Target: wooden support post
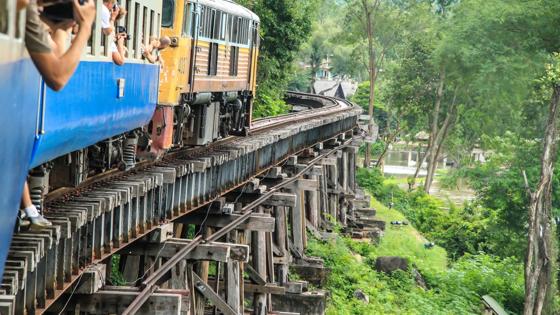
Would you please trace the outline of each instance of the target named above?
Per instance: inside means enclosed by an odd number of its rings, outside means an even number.
[[[274,235],[274,241],[277,248],[281,257],[288,258],[289,254],[287,240],[287,228],[286,207],[279,206],[273,208],[276,224]],[[277,265],[277,278],[280,285],[284,285],[288,280],[288,268],[287,259],[283,259],[284,263]]]
[[[303,235],[304,227],[303,218],[304,216],[303,191],[297,191],[297,201],[295,207],[293,207],[291,212],[292,234],[292,238],[294,249],[302,256],[304,249],[304,242]]]
[[[355,187],[356,177],[355,179],[356,173],[356,155],[357,149],[354,147],[349,147],[351,148],[347,149],[348,155],[348,167],[349,165],[348,174],[348,188],[353,192],[357,191],[356,190],[356,185]]]
[[[206,282],[208,281],[209,265],[209,261],[201,261],[196,264],[196,273],[193,273],[194,286],[198,289],[198,285],[197,284],[199,281]],[[194,315],[204,315],[205,306],[206,304],[205,300],[205,296],[200,291],[193,295],[196,304],[195,311]],[[204,238],[208,238],[212,233],[211,228],[205,227],[204,230]]]
[[[226,264],[226,300],[227,304],[231,307],[233,311],[240,315],[241,312],[241,306],[243,294],[240,290],[240,281],[242,277],[240,270],[240,261],[231,261]],[[228,242],[236,242],[238,237],[237,236],[237,231],[231,231],[228,236]]]
[[[238,315],[227,303],[223,301],[219,295],[215,292],[212,289],[204,280],[195,273],[193,273],[193,277],[195,288],[205,297],[209,299],[211,303],[217,307],[223,314],[228,315]],[[202,307],[198,305],[197,309],[200,309]],[[202,305],[203,310],[204,305]]]
[[[309,221],[313,227],[318,227],[319,217],[319,195],[318,190],[311,190],[306,192],[306,216]],[[315,180],[319,182],[318,175],[311,175],[308,177],[312,180]]]
[[[266,247],[265,232],[252,232],[252,260],[253,266],[256,272],[266,281]],[[267,308],[267,295],[262,293],[255,293],[253,301],[253,315],[265,315]],[[258,206],[257,211],[258,213],[262,213],[263,211],[262,207]]]

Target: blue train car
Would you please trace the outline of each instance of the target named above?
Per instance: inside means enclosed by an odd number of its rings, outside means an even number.
[[[2,274],[9,247],[11,240],[24,182],[26,178],[37,128],[37,110],[40,99],[40,77],[32,62],[26,54],[22,37],[15,34],[23,34],[23,27],[16,31],[16,18],[15,1],[9,1],[7,10],[0,11],[0,94],[2,98],[0,106],[0,164],[0,275]]]
[[[149,37],[159,34],[161,15],[161,2],[157,0],[138,0],[125,2],[130,16],[118,22],[122,26],[126,26],[132,39],[126,43],[128,52],[125,64],[121,66],[114,64],[108,51],[109,39],[101,34],[99,13],[89,44],[75,73],[62,91],[56,92],[46,86],[26,52],[23,39],[24,23],[19,23],[19,30],[16,30],[16,1],[11,0],[6,3],[7,9],[0,8],[0,91],[2,98],[0,109],[0,125],[3,131],[0,137],[0,242],[0,274],[2,276],[13,232],[23,187],[29,170],[48,162],[53,169],[52,161],[71,152],[82,150],[102,141],[120,136],[148,124],[156,108],[160,65],[148,63],[141,58],[140,47],[143,41],[147,45]],[[52,186],[52,177],[45,176],[44,187]],[[96,1],[97,11],[101,11],[102,1]],[[22,11],[20,14],[19,21],[25,21]]]
[[[47,88],[42,103],[40,125],[40,133],[35,146],[31,166],[35,167],[65,154],[88,147],[98,142],[148,124],[156,107],[157,97],[159,66],[154,64],[147,64],[141,61],[128,60],[123,66],[117,66],[108,58],[97,59],[91,60],[86,59],[81,62],[74,75],[62,91],[56,92]]]

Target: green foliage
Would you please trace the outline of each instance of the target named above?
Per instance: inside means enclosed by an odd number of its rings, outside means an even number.
[[[519,311],[519,302],[523,300],[523,283],[520,263],[508,260],[503,261],[487,255],[468,256],[455,263],[449,270],[440,264],[433,268],[420,269],[431,289],[425,290],[416,285],[412,272],[399,271],[389,275],[376,272],[373,266],[376,256],[394,254],[407,250],[401,246],[412,243],[421,251],[423,241],[419,239],[400,244],[392,240],[388,234],[382,242],[387,241],[391,247],[380,245],[381,250],[372,244],[343,238],[338,238],[325,242],[309,239],[309,254],[323,258],[326,266],[332,270],[326,287],[331,293],[326,314],[480,314],[481,295],[490,294],[509,309],[515,312]],[[357,290],[361,290],[370,297],[370,302],[367,304],[355,298],[353,294]],[[439,252],[423,249],[425,258],[423,260],[426,266]],[[409,261],[415,265],[420,265],[421,260],[409,256]]]
[[[311,26],[317,1],[266,0],[243,0],[238,2],[254,11],[260,18],[260,36],[261,36],[257,79],[258,87],[255,102],[254,117],[276,115],[285,112],[290,108],[282,101],[293,73],[292,64],[301,46],[307,39],[311,31]]]

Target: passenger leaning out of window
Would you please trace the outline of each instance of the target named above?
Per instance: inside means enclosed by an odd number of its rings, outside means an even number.
[[[144,58],[146,58],[150,63],[154,63],[158,62],[163,63],[160,55],[160,51],[166,48],[170,45],[171,41],[169,37],[163,36],[159,38],[152,36],[148,45],[147,46],[141,45],[141,52]]]
[[[85,0],[81,5],[78,0],[73,0],[68,7],[69,12],[61,17],[45,14],[40,17],[36,0],[17,0],[17,10],[26,9],[25,44],[31,58],[48,87],[56,91],[61,90],[67,83],[75,71],[79,63],[81,55],[91,34],[91,30],[95,17],[95,5],[93,0]],[[51,225],[37,210],[31,201],[28,185],[25,183],[21,204],[20,219],[20,224],[26,225],[30,223],[37,228]],[[66,42],[69,31],[74,23],[78,24],[80,28],[76,35],[74,40],[68,49],[66,49]],[[43,23],[42,19],[50,26],[51,36]],[[43,10],[44,14],[49,10]]]
[[[115,22],[126,14],[126,10],[121,10],[114,0],[103,0],[103,3],[101,15],[101,26],[103,34],[109,37],[109,49],[113,62],[118,65],[124,65],[126,53],[125,41],[128,37],[124,28],[119,30],[119,27],[115,27]]]

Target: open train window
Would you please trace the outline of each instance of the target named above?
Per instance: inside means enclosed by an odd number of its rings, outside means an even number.
[[[218,55],[218,43],[211,43],[209,49],[208,71],[208,75],[211,76],[215,76],[217,75]]]
[[[6,34],[8,33],[9,19],[8,1],[6,0],[0,0],[0,33]]]
[[[237,17],[239,18],[234,18],[234,21],[232,29],[232,42],[237,43],[239,43],[239,31],[241,22],[241,18]]]
[[[232,46],[231,48],[230,57],[230,64],[229,75],[232,76],[236,76],[238,75],[238,71],[239,51],[239,47]]]
[[[192,7],[194,8],[191,11],[191,19],[190,17],[191,22],[190,23],[191,37],[194,38],[196,37],[196,32],[197,28],[196,21],[196,7]]]
[[[222,15],[221,11],[213,11],[214,13],[213,22],[212,39],[219,39],[220,37],[221,26],[222,20],[221,15]]]
[[[151,10],[150,13],[150,18],[149,31],[150,37],[154,36],[155,35],[155,31],[154,24],[155,14],[154,10]]]
[[[174,14],[175,6],[175,1],[173,0],[163,0],[162,15],[162,21],[161,26],[164,27],[169,28],[173,27]]]

